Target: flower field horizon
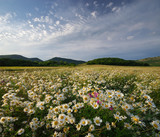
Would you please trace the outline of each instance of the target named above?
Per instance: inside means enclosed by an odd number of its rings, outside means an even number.
[[[133,67],[105,66],[95,65],[93,66],[63,67],[36,67],[38,68],[30,67],[0,67],[0,74],[1,77],[0,82],[0,136],[5,137],[40,137],[38,136],[45,137],[135,137],[139,136],[146,137],[160,137],[160,67]]]

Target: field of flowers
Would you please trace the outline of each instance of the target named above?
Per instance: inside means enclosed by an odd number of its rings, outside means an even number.
[[[5,137],[15,137],[19,136],[26,137],[86,137],[135,137],[139,136],[144,137],[160,137],[160,67],[124,67],[102,66],[82,66],[70,68],[65,67],[53,68],[42,68],[22,69],[24,68],[16,69],[6,68],[0,69],[0,136]]]

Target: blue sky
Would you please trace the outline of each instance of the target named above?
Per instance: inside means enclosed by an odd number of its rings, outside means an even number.
[[[160,56],[160,8],[160,0],[0,0],[0,55],[13,54],[19,54],[28,57],[37,57],[43,60],[49,59],[53,57],[62,57],[75,59],[88,61],[89,60],[102,57],[117,57],[125,59],[140,59],[148,57]]]

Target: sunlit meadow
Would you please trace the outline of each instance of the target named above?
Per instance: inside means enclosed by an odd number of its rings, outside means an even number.
[[[154,136],[160,137],[160,116],[159,112],[160,106],[160,67],[124,67],[102,66],[82,66],[80,67],[34,68],[0,68],[0,96],[1,100],[0,105],[0,135],[3,137],[15,137],[19,136],[26,137],[72,137],[126,137],[131,136],[135,137],[139,136],[146,137]]]

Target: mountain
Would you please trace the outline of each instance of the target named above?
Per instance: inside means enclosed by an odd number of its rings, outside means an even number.
[[[76,64],[76,65],[85,63],[85,61],[77,60],[70,59],[58,57],[54,57],[54,58],[47,60],[50,61],[63,62],[71,63]]]
[[[38,58],[28,58],[21,55],[15,54],[11,54],[13,55],[0,55],[0,59],[3,58],[13,59],[24,60],[35,61],[42,62],[42,60]]]
[[[95,59],[87,62],[88,65],[100,64],[101,65],[112,65],[127,66],[149,66],[149,64],[143,62],[139,62],[131,60],[126,60],[118,58],[97,58],[99,59]]]
[[[151,57],[138,60],[136,61],[141,62],[147,63],[152,66],[160,66],[160,56],[156,56],[158,57]]]

